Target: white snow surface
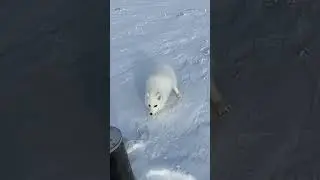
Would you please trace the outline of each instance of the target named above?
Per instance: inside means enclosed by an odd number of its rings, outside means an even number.
[[[127,139],[126,146],[132,168],[137,180],[210,180],[210,128],[209,99],[210,95],[209,90],[210,78],[209,37],[210,23],[209,0],[111,0],[110,15],[111,42],[110,77],[111,116],[110,125],[115,126],[120,129],[123,135]],[[151,118],[148,114],[144,104],[144,84],[149,71],[156,63],[165,63],[171,65],[176,72],[182,98],[178,99],[172,94],[166,107],[155,117]]]

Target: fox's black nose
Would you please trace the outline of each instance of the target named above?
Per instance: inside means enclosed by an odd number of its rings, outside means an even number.
[[[148,113],[151,115],[153,115],[153,113]]]

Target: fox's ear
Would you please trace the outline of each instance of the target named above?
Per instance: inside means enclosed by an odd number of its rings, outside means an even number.
[[[156,96],[158,100],[161,100],[161,95],[158,91],[156,95]]]

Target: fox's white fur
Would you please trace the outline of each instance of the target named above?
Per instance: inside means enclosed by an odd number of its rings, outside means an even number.
[[[151,73],[146,82],[145,99],[145,104],[148,110],[150,115],[154,115],[158,113],[159,111],[163,109],[172,91],[173,91],[179,99],[181,96],[177,86],[177,80],[176,75],[172,67],[168,65],[157,65],[152,73]]]

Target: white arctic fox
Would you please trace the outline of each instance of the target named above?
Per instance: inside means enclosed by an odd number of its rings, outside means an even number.
[[[162,110],[166,103],[172,91],[173,91],[179,99],[181,96],[177,86],[177,80],[176,75],[172,67],[168,65],[157,65],[153,72],[154,73],[151,73],[146,82],[145,100],[145,104],[147,108],[149,111],[149,115],[153,115],[157,114],[160,110]]]

